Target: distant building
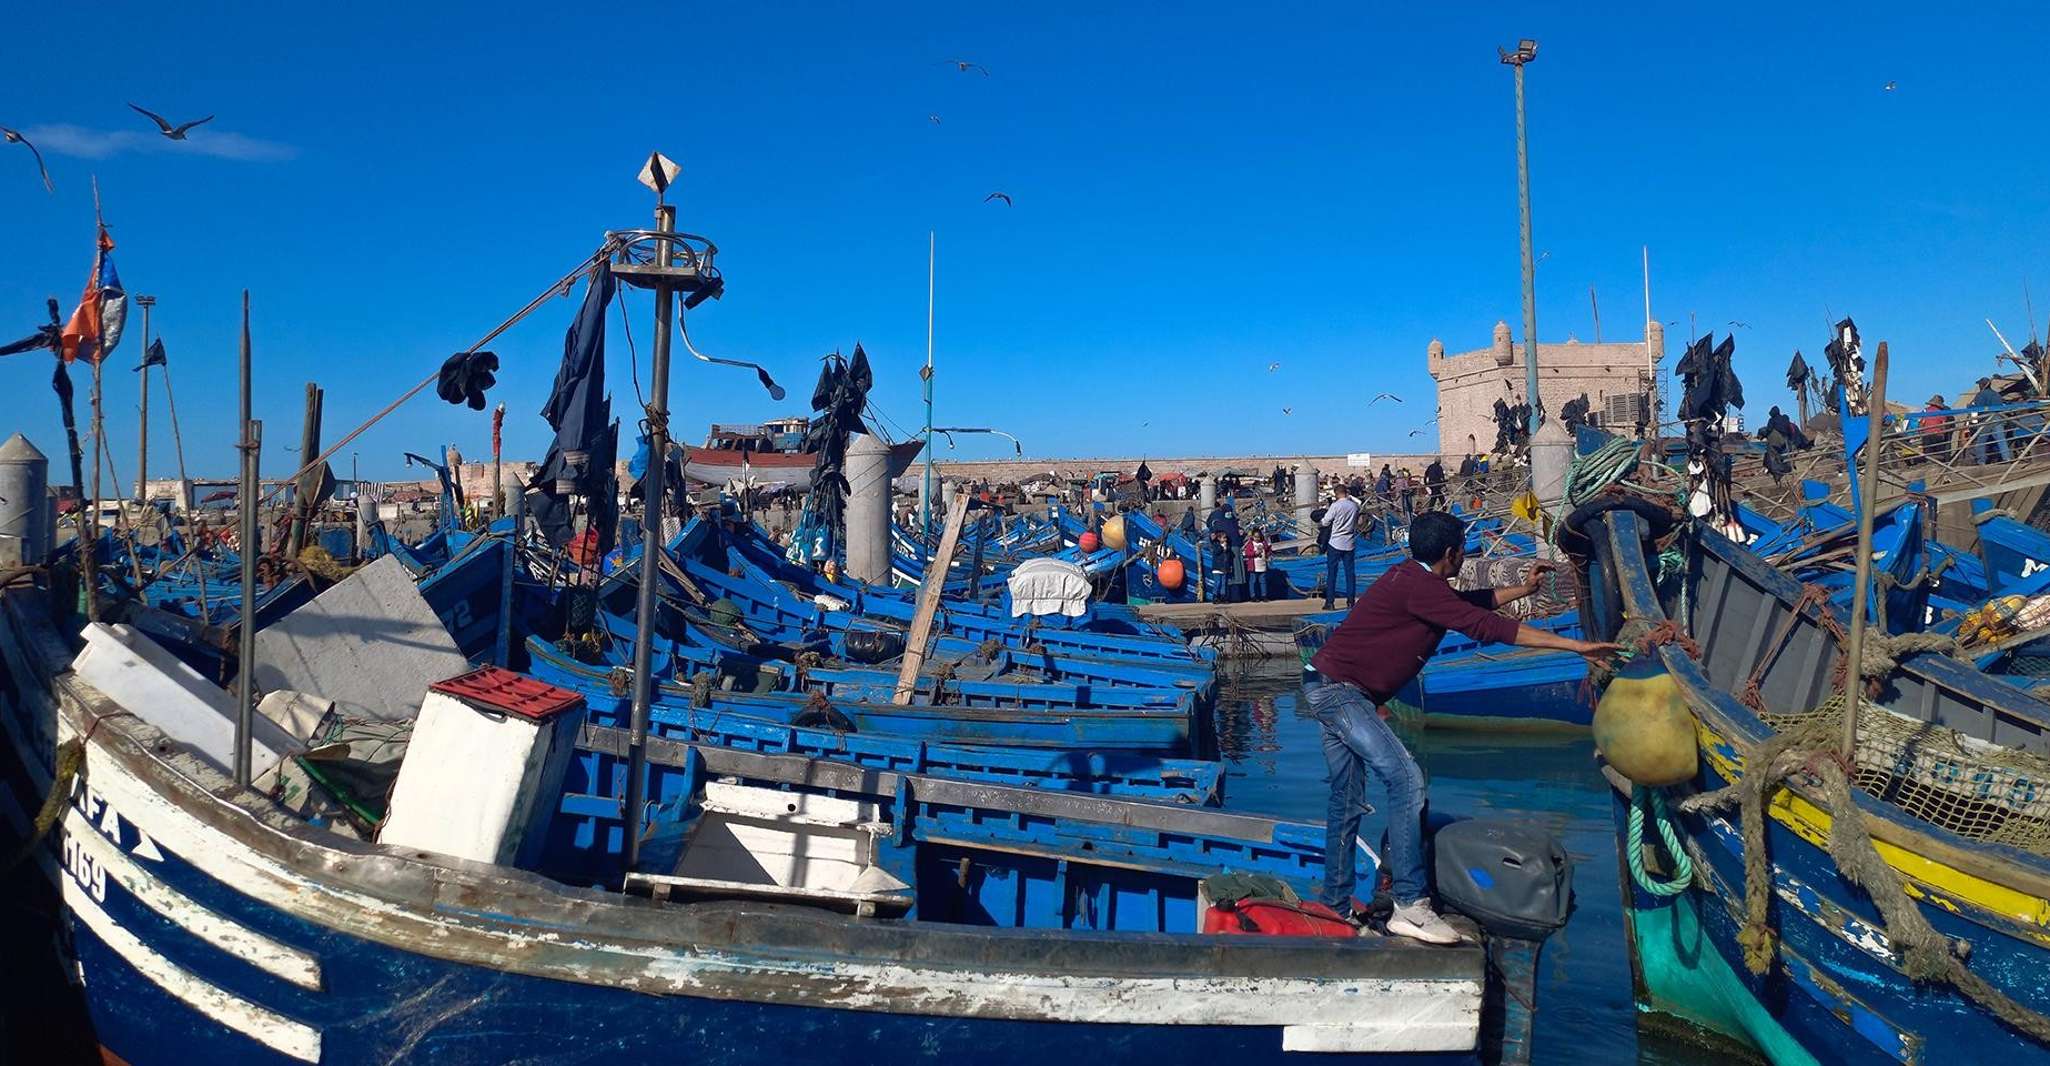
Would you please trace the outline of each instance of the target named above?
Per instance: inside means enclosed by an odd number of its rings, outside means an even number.
[[[1427,348],[1427,368],[1437,385],[1439,448],[1447,457],[1489,453],[1497,439],[1493,404],[1499,399],[1512,406],[1523,400],[1527,378],[1523,347],[1513,344],[1509,325],[1498,321],[1489,347],[1448,355],[1441,341],[1433,339]],[[1633,433],[1640,418],[1650,377],[1645,341],[1584,343],[1569,339],[1562,343],[1546,342],[1539,344],[1540,392],[1547,417],[1556,417],[1565,404],[1584,393],[1590,398],[1591,412],[1600,423]],[[1654,321],[1649,327],[1651,360],[1663,357],[1662,327]]]

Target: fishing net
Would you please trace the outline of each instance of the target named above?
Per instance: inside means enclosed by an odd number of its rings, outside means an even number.
[[[1859,709],[1854,784],[1866,794],[1918,818],[1973,840],[2005,845],[2050,858],[2050,758],[1981,741],[1936,724],[1912,719],[1866,701]],[[1839,732],[1844,698],[1838,693],[1814,710],[1794,713],[1761,713],[1760,717],[1778,733],[1834,737]]]

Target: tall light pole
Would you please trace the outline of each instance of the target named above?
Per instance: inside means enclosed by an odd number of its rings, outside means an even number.
[[[1524,93],[1524,66],[1535,59],[1538,43],[1533,39],[1522,39],[1514,52],[1498,49],[1501,62],[1513,68],[1515,89],[1518,189],[1520,214],[1524,336],[1526,371],[1526,400],[1530,410],[1527,432],[1531,440],[1535,440],[1540,420],[1540,403],[1534,286],[1534,267],[1532,243]]]

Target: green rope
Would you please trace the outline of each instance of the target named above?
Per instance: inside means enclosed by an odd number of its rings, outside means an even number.
[[[1693,879],[1692,862],[1681,841],[1666,808],[1663,788],[1651,788],[1633,784],[1627,822],[1626,861],[1633,880],[1645,892],[1662,897],[1676,896],[1687,890]],[[1643,854],[1643,833],[1647,810],[1655,823],[1666,852],[1671,856],[1674,875],[1671,881],[1660,881],[1645,870]]]
[[[1569,468],[1564,491],[1569,508],[1576,507],[1597,495],[1612,484],[1628,476],[1637,467],[1640,442],[1633,439],[1615,438],[1594,451],[1573,461]]]

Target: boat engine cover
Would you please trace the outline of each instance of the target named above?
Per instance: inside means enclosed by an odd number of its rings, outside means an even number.
[[[864,664],[877,664],[897,657],[904,652],[905,640],[901,634],[888,631],[854,630],[847,633],[844,639],[847,659]]]
[[[1567,924],[1573,904],[1571,860],[1555,834],[1526,823],[1496,819],[1470,819],[1449,824],[1436,834],[1434,846],[1436,880],[1440,901],[1478,921],[1490,935],[1540,942]]]

